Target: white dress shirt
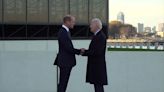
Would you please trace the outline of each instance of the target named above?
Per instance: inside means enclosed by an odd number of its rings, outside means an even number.
[[[93,34],[95,35],[101,30],[99,29]]]
[[[61,26],[66,29],[67,32],[69,32],[69,28],[67,26],[63,25]]]

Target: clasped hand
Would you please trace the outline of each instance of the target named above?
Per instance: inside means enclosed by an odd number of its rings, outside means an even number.
[[[80,55],[83,55],[86,49],[85,48],[81,48],[80,51]]]

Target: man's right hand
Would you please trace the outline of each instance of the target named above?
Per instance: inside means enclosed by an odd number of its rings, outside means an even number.
[[[80,55],[83,55],[86,49],[84,48],[79,49],[81,50]]]

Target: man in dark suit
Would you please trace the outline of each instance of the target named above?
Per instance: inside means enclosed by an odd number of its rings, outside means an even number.
[[[58,91],[56,92],[65,92],[67,87],[68,82],[70,75],[72,69],[76,64],[75,54],[80,54],[80,50],[79,49],[75,49],[72,43],[71,39],[70,30],[68,29],[72,29],[74,27],[75,23],[75,17],[71,16],[72,15],[68,15],[63,18],[63,23],[62,27],[59,31],[58,33],[58,37],[59,51],[54,64],[55,65],[59,66],[60,70],[60,77],[58,87]]]
[[[93,35],[92,40],[89,46],[89,49],[88,50],[82,49],[82,55],[84,56],[88,56],[87,73],[86,78],[86,82],[89,82],[90,84],[94,84],[95,90],[95,92],[104,92],[104,90],[103,86],[108,84],[107,81],[107,77],[106,62],[105,58],[106,44],[106,38],[105,34],[101,31],[102,27],[102,23],[101,23],[100,19],[96,18],[91,21],[90,28],[91,32],[95,33],[94,34],[94,37]]]

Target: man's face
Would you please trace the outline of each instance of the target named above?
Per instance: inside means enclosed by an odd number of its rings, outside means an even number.
[[[75,18],[73,17],[72,17],[70,22],[69,20],[69,28],[73,29],[75,24]]]
[[[97,31],[97,23],[94,21],[93,20],[90,24],[90,31],[93,33]]]

